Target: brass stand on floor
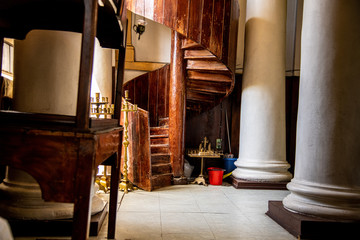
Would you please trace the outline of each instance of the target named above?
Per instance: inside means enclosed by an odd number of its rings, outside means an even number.
[[[222,153],[215,151],[211,149],[211,144],[208,140],[206,136],[203,141],[200,143],[199,148],[198,150],[192,150],[188,153],[189,157],[200,158],[201,158],[201,164],[200,175],[192,182],[190,183],[195,184],[201,184],[205,186],[207,186],[205,178],[203,173],[204,169],[204,158],[220,158],[222,155]]]
[[[123,179],[122,177],[121,182],[119,185],[119,190],[124,191],[124,193],[129,193],[127,192],[135,190],[137,189],[128,179],[127,153],[129,143],[128,138],[128,124],[129,126],[128,117],[128,112],[136,112],[137,110],[137,105],[130,106],[128,101],[130,100],[128,97],[128,90],[126,90],[125,93],[125,99],[122,110],[120,111],[125,112],[124,129],[124,139],[123,143],[124,147],[124,156],[123,175]]]

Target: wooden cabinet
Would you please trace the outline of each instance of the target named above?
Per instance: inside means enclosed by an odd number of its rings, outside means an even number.
[[[77,32],[82,33],[82,40],[76,115],[70,116],[51,114],[43,114],[0,110],[0,165],[6,165],[24,170],[34,177],[41,187],[44,200],[49,201],[74,203],[73,239],[88,239],[91,200],[90,196],[94,181],[95,171],[99,164],[110,165],[112,177],[109,212],[108,237],[114,239],[116,216],[122,136],[122,129],[120,125],[121,99],[124,59],[125,55],[124,30],[126,20],[122,13],[124,1],[118,0],[51,0],[0,0],[0,36],[9,38],[24,39],[27,33],[33,29],[58,30]],[[117,75],[113,90],[114,96],[115,111],[112,119],[89,119],[91,77],[93,65],[94,45],[95,37],[99,38],[100,46],[119,50],[119,59],[117,69]]]

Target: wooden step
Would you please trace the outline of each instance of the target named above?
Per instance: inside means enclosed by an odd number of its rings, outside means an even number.
[[[171,173],[171,164],[169,163],[160,163],[156,164],[152,164],[152,175],[157,175],[162,174]]]
[[[155,175],[151,177],[152,186],[152,190],[157,189],[163,187],[172,185],[172,180],[173,176],[172,173],[166,173],[168,174]]]
[[[169,153],[169,144],[153,144],[155,145],[150,145],[151,150],[151,154],[157,153],[161,153],[165,154]]]
[[[228,83],[232,83],[233,81],[231,77],[227,74],[209,73],[196,71],[192,70],[188,70],[187,73],[187,78],[192,80],[207,81],[217,82]]]
[[[207,50],[203,49],[199,50],[185,50],[184,55],[184,59],[191,60],[211,60],[216,61],[217,59],[217,57]]]
[[[218,61],[214,61],[198,60],[187,60],[187,70],[197,70],[213,72],[227,72],[229,71],[227,67],[222,63]]]
[[[158,122],[158,126],[162,126],[160,127],[164,126],[168,126],[169,120],[169,118],[167,117],[165,118],[159,118]]]
[[[191,91],[208,93],[221,94],[226,94],[230,87],[228,84],[212,82],[203,82],[196,80],[188,80],[186,84],[187,88],[187,90],[191,90]]]
[[[186,94],[187,96],[187,100],[190,99],[194,100],[195,101],[214,102],[219,96],[215,94],[201,92],[193,91],[190,89],[188,89]]]
[[[183,50],[190,49],[204,49],[200,44],[195,42],[195,41],[188,39],[184,39],[182,42],[182,48]]]
[[[170,163],[170,155],[168,154],[156,153],[158,154],[151,154],[151,162],[152,166],[154,164],[166,163]]]
[[[150,130],[150,135],[167,135],[168,133],[169,128],[167,127],[164,126],[160,127],[151,127]]]
[[[152,135],[150,138],[150,143],[151,145],[162,144],[169,144],[169,139],[168,135]]]

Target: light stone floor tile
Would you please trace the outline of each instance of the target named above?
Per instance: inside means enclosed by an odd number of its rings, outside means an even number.
[[[201,212],[206,213],[231,213],[240,212],[240,210],[234,205],[230,203],[226,204],[216,204],[209,203],[211,204],[205,203],[199,203],[199,206],[201,210]]]
[[[161,226],[160,213],[150,212],[128,212],[124,211],[122,212],[118,212],[117,216],[116,233],[116,238],[125,239],[161,239]]]
[[[189,185],[176,185],[163,188],[150,192],[139,190],[125,194],[119,191],[119,207],[117,215],[116,234],[116,240],[199,240],[203,239],[250,240],[294,240],[297,239],[266,215],[269,200],[281,200],[290,193],[285,190],[266,190],[236,189],[229,185],[221,186],[206,186],[191,184]],[[97,237],[90,237],[90,240],[106,239],[107,233],[107,219],[106,219]],[[27,240],[42,239],[37,237],[30,238],[15,238],[15,240]],[[52,237],[56,239],[71,239],[69,238],[60,238]]]
[[[206,221],[202,213],[165,213],[161,213],[162,233],[166,234],[171,233],[184,234],[182,233],[193,234],[201,233],[204,234],[212,234],[211,230]]]
[[[172,213],[170,212],[185,213],[200,213],[201,211],[199,207],[196,203],[194,204],[183,204],[179,203],[181,204],[161,204],[160,207],[160,211],[166,213],[164,212]]]
[[[177,185],[164,188],[151,192],[142,193],[140,192],[136,194],[132,193],[125,195],[118,214],[136,212],[141,208],[145,212],[153,214],[157,211],[160,215],[160,222],[161,228],[160,232],[161,239],[235,239],[254,240],[263,239],[294,240],[295,238],[266,215],[269,200],[282,200],[289,192],[287,191],[236,189],[231,186],[222,186],[182,185]],[[138,232],[131,235],[132,230],[119,228],[116,233],[126,237],[119,239],[141,239],[142,235]],[[154,234],[150,236],[158,239],[158,231],[155,227]],[[132,210],[139,204],[143,205],[136,210]],[[121,224],[121,219],[117,224]]]
[[[173,233],[163,234],[162,237],[163,240],[214,240],[215,238],[212,233],[201,233],[201,232],[197,234],[187,233]]]

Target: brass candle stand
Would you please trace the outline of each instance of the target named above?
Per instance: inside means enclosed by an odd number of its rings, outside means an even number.
[[[204,174],[204,158],[220,158],[222,154],[223,153],[219,151],[215,151],[211,149],[211,144],[208,140],[206,136],[202,142],[201,140],[201,142],[198,149],[189,151],[188,154],[191,157],[197,158],[201,158],[201,167],[199,176],[191,183],[194,184],[202,184],[205,186],[207,186]]]
[[[96,118],[98,119],[102,116],[104,116],[104,119],[111,118],[111,117],[114,113],[114,104],[109,104],[109,102],[108,97],[102,97],[100,102],[100,93],[98,92],[96,93],[95,94],[95,98],[91,97],[90,100],[91,107],[90,108],[90,117]],[[107,174],[108,170],[108,166],[104,166],[104,172],[102,176],[101,175],[96,177],[96,182],[99,186],[99,189],[104,191],[106,194],[109,190],[110,182],[110,176]]]
[[[108,166],[102,166],[104,167],[103,172],[96,176],[96,180],[95,181],[98,185],[100,190],[104,191],[106,194],[110,189],[110,177],[107,172],[108,172]]]
[[[109,116],[111,117],[114,113],[114,104],[109,104],[108,97],[102,97],[100,102],[100,93],[95,93],[95,100],[92,96],[90,99],[90,104],[92,105],[90,109],[90,112],[91,116],[95,116],[96,118],[100,118],[100,116],[104,116],[104,117],[106,120],[108,115]]]
[[[124,193],[128,193],[128,191],[136,190],[137,188],[133,186],[133,185],[128,179],[127,152],[129,143],[128,138],[128,127],[129,123],[128,118],[128,112],[136,112],[137,110],[137,105],[130,105],[129,102],[128,94],[128,90],[126,90],[125,93],[125,99],[121,111],[125,113],[124,118],[124,139],[123,143],[124,147],[124,155],[123,162],[124,160],[123,171],[123,177],[119,186],[119,190],[124,191]]]

